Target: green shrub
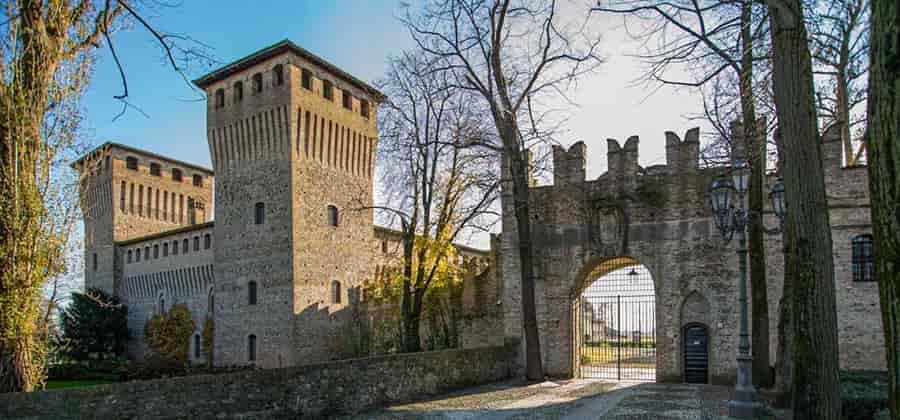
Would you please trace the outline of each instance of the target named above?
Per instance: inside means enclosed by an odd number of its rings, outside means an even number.
[[[887,397],[888,389],[886,373],[880,372],[851,372],[843,371],[841,377],[842,417],[847,420],[872,420],[881,411],[888,407]]]
[[[195,330],[196,326],[186,305],[178,304],[172,307],[168,313],[153,315],[145,325],[145,339],[150,350],[161,358],[185,364],[188,358],[190,343],[190,338]]]

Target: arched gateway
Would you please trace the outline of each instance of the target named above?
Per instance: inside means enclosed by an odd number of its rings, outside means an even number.
[[[709,214],[707,190],[712,180],[723,173],[721,168],[698,168],[698,130],[689,130],[684,139],[667,132],[666,164],[642,168],[637,164],[638,139],[633,136],[623,146],[613,139],[608,142],[608,171],[595,180],[585,180],[585,144],[577,143],[568,149],[554,147],[553,185],[530,187],[531,241],[534,251],[536,309],[544,371],[551,377],[601,377],[611,379],[681,382],[685,380],[684,333],[686,325],[699,323],[706,327],[709,353],[706,375],[709,382],[731,382],[734,374],[738,322],[735,257],[733,249],[722,242]],[[521,294],[516,227],[509,189],[504,189],[504,224],[501,245],[505,324],[505,336],[513,342],[522,338]]]
[[[573,305],[575,324],[575,355],[576,375],[586,378],[633,381],[656,381],[656,304],[655,287],[648,269],[631,257],[615,257],[603,261],[594,268],[584,281],[584,288]]]

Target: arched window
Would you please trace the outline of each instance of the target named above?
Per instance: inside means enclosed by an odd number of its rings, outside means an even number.
[[[238,81],[234,83],[233,88],[233,96],[234,102],[239,102],[242,100],[243,96],[243,83],[240,81]]]
[[[193,338],[194,338],[194,357],[196,358],[200,358],[201,356],[201,341],[200,336],[199,334],[195,334]]]
[[[260,225],[258,224],[263,224],[265,220],[265,207],[264,203],[260,202],[259,202],[255,204],[255,224]]]
[[[248,304],[251,305],[256,305],[257,303],[257,283],[254,281],[250,281],[248,284]]]
[[[337,280],[331,282],[331,303],[336,304],[341,303],[341,283]]]
[[[185,255],[186,254],[189,252],[189,240],[188,238],[184,238],[182,242],[182,251]]]
[[[156,244],[154,245],[153,246],[153,258],[155,259],[159,258],[159,246],[160,245]]]
[[[169,252],[169,246],[168,242],[164,242],[166,243],[163,243],[163,257],[167,257]]]
[[[144,258],[145,260],[149,260],[150,258],[150,248],[149,246],[145,246],[144,251]]]
[[[163,293],[160,293],[158,299],[158,307],[157,309],[160,314],[165,313],[166,309],[166,305],[165,298]]]
[[[215,91],[215,108],[221,108],[225,106],[225,101],[224,90],[220,88]]]
[[[136,262],[140,262],[141,260],[141,251],[139,247],[136,251]]]
[[[256,336],[252,334],[248,336],[248,361],[256,361]]]
[[[283,66],[282,64],[279,64],[273,67],[273,74],[276,86],[277,85],[282,85],[284,81],[284,77]]]
[[[257,73],[252,76],[252,89],[254,93],[257,93],[262,92],[263,86],[263,80],[262,75],[261,73]]]
[[[179,245],[177,240],[174,240],[172,243],[172,254],[174,255],[178,255],[179,253]]]
[[[209,234],[205,234],[204,237],[204,249],[209,249],[211,246],[211,235]]]
[[[132,262],[133,255],[133,251],[132,250],[128,250],[127,253],[127,262],[130,263]]]
[[[866,234],[856,236],[852,240],[852,259],[853,281],[862,282],[867,282],[876,281],[873,243],[873,239],[872,235]]]
[[[339,225],[339,213],[337,207],[333,206],[334,205],[329,205],[327,210],[328,216],[328,221],[329,225],[336,227]]]
[[[193,239],[194,245],[193,250],[195,251],[199,251],[200,249],[200,238],[199,236],[195,236]]]
[[[208,312],[210,313],[214,313],[214,302],[215,304],[214,296],[214,292],[211,288],[208,295]]]

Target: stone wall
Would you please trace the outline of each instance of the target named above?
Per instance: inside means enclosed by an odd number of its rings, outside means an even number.
[[[572,320],[582,289],[598,277],[592,272],[605,261],[618,256],[631,256],[650,271],[656,290],[657,381],[682,381],[682,327],[695,321],[707,325],[710,336],[710,379],[714,382],[733,382],[738,333],[736,240],[726,245],[713,223],[708,204],[708,185],[722,172],[720,168],[698,168],[698,129],[688,130],[683,140],[673,133],[666,133],[666,164],[643,168],[638,165],[638,138],[632,137],[621,146],[616,140],[608,140],[608,171],[595,180],[584,180],[585,148],[580,142],[568,149],[554,148],[554,185],[531,188],[530,204],[536,276],[536,305],[545,373],[553,376],[570,377],[578,374],[577,338],[579,326]],[[871,232],[865,168],[840,168],[840,144],[826,135],[823,151],[834,244],[841,367],[853,369],[883,369],[885,365],[876,283],[852,282],[850,241],[856,235]],[[520,279],[515,227],[509,190],[503,189],[503,300],[506,338],[513,340],[521,339]],[[783,279],[780,236],[766,237],[772,355],[777,342],[778,311]],[[769,210],[766,226],[777,225]]]
[[[180,418],[213,419],[248,418],[271,419],[320,418],[331,415],[356,413],[386,404],[409,401],[465,387],[501,380],[509,377],[510,348],[505,347],[488,348],[383,356],[277,369],[259,370],[216,375],[205,375],[123,383],[75,389],[28,393],[0,394],[0,418],[33,420],[66,418],[95,419],[126,418],[157,419]]]

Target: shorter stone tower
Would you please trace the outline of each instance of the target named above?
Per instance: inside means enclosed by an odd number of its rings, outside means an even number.
[[[118,293],[117,279],[121,277],[122,263],[116,253],[115,243],[192,224],[206,222],[210,213],[213,179],[213,172],[207,168],[168,158],[120,144],[111,142],[101,145],[72,164],[80,174],[80,193],[81,207],[84,214],[85,242],[85,288],[97,287],[111,293]]]

